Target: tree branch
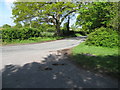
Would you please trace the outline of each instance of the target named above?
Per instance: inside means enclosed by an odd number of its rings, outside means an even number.
[[[53,19],[57,20],[54,15],[48,14],[46,14],[53,17]]]
[[[77,10],[73,10],[69,12],[65,15],[64,16],[61,20],[60,25],[68,15],[76,11]]]

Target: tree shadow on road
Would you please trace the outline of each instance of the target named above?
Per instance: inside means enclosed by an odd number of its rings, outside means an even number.
[[[90,71],[85,71],[81,69],[81,71],[75,66],[67,60],[66,60],[64,56],[57,55],[53,54],[51,54],[46,57],[45,57],[43,62],[39,63],[40,62],[36,62],[26,63],[26,64],[22,66],[16,65],[6,65],[4,69],[2,71],[2,87],[5,88],[71,88],[73,89],[70,90],[74,90],[73,88],[99,88],[112,87],[112,88],[117,87],[117,84],[108,80],[108,79],[102,77],[102,76],[95,74],[88,72]]]

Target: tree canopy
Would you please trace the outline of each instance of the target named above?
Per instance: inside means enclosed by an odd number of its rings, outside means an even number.
[[[81,8],[79,10],[79,17],[78,15],[76,24],[79,25],[81,25],[83,29],[90,33],[91,32],[92,32],[97,28],[99,28],[103,26],[104,27],[109,27],[113,26],[113,25],[109,23],[113,23],[111,22],[112,20],[115,24],[115,21],[113,21],[113,17],[114,19],[117,13],[115,12],[117,12],[116,9],[117,7],[113,6],[115,5],[117,6],[116,3],[110,2],[91,2],[93,3],[88,2],[87,3],[83,3]],[[113,10],[114,8],[115,10],[114,12]],[[112,13],[111,11],[112,10]]]
[[[78,26],[82,26],[82,29],[84,29],[84,31],[89,33],[93,32],[96,28],[105,27],[109,27],[114,29],[118,29],[119,16],[118,12],[119,13],[118,9],[119,7],[119,2],[78,2],[80,3],[72,2],[14,2],[14,6],[12,10],[13,18],[15,23],[22,23],[25,25],[23,26],[36,27],[34,28],[38,27],[44,23],[46,23],[50,25],[54,25],[56,29],[56,33],[57,35],[61,34],[61,30],[60,28],[63,22],[65,23],[64,20],[67,20],[68,17],[72,18],[69,16],[73,14],[79,14],[77,18],[76,25]],[[69,29],[69,25],[66,23],[65,27],[66,25],[67,30]]]
[[[40,24],[44,23],[42,22],[46,22],[46,23],[55,25],[56,29],[57,32],[55,33],[59,34],[61,33],[60,28],[60,26],[67,16],[74,12],[78,9],[76,4],[71,2],[16,2],[15,1],[14,6],[12,10],[12,12],[14,20],[15,23],[22,22],[25,24],[25,23],[30,25],[31,28],[31,25],[32,21],[36,21]]]

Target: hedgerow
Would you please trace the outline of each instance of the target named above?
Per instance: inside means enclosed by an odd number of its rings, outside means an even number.
[[[41,30],[34,28],[6,28],[2,30],[2,40],[3,42],[6,41],[8,42],[9,40],[9,42],[16,39],[23,40],[28,39],[32,37],[37,37],[41,36]]]
[[[118,47],[119,45],[118,41],[119,42],[118,38],[119,36],[117,32],[118,31],[113,30],[109,28],[106,28],[102,27],[97,29],[96,28],[95,32],[93,32],[90,34],[89,35],[85,43],[87,45],[92,45],[99,46],[110,47],[110,48],[114,47]]]

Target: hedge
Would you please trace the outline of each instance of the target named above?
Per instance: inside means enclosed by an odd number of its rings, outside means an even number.
[[[2,39],[3,43],[5,41],[12,41],[14,39],[24,40],[32,37],[37,37],[41,36],[41,31],[39,29],[33,28],[6,28],[2,30]]]
[[[102,27],[97,29],[96,28],[95,32],[93,32],[90,34],[89,34],[87,39],[85,43],[87,45],[92,45],[99,46],[110,47],[111,48],[120,46],[119,44],[119,40],[118,39],[119,35],[118,35],[117,31],[113,30],[109,28],[106,28]]]

